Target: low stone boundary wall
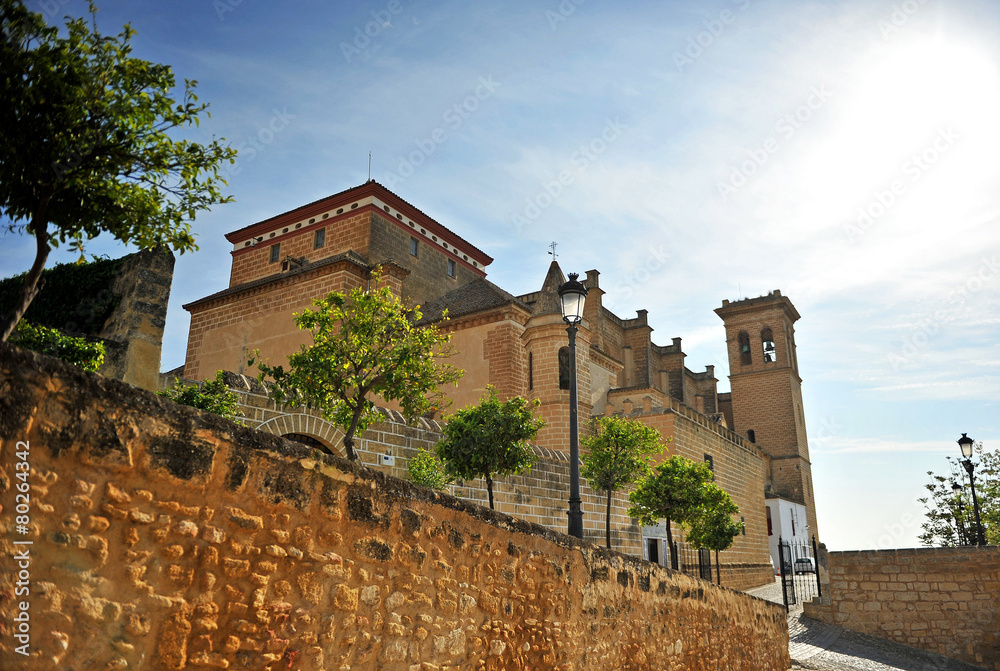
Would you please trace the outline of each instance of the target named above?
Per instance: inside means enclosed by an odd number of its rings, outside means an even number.
[[[828,553],[829,589],[822,603],[806,603],[804,612],[806,616],[943,655],[956,660],[1000,671],[1000,547],[962,547],[843,552]]]
[[[4,669],[97,668],[151,668],[171,671],[195,668],[424,671],[434,669],[723,669],[786,671],[789,666],[785,613],[782,607],[621,555],[276,437],[248,429],[42,356],[0,345],[0,657]],[[17,520],[16,493],[21,482],[30,484],[28,519]]]

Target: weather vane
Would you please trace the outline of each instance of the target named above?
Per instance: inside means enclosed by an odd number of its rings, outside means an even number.
[[[547,253],[553,256],[553,260],[556,260],[557,256],[556,250],[557,244],[554,240],[549,246],[551,250]]]

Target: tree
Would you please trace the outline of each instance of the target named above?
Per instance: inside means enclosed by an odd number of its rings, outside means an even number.
[[[419,447],[418,453],[408,462],[408,471],[410,478],[414,483],[436,490],[443,490],[454,480],[445,473],[443,465],[440,460],[435,454]]]
[[[27,9],[21,0],[0,0],[0,61],[4,70],[0,83],[0,213],[10,231],[23,231],[35,237],[35,257],[13,310],[0,317],[0,341],[6,341],[40,287],[39,279],[51,249],[67,241],[80,252],[85,241],[105,231],[118,240],[144,249],[164,245],[181,253],[196,249],[189,222],[199,210],[232,200],[220,193],[219,165],[224,161],[234,162],[235,151],[214,140],[206,145],[174,138],[178,129],[197,124],[207,105],[197,103],[196,82],[185,80],[183,96],[177,102],[170,94],[176,83],[170,67],[132,57],[130,41],[135,32],[127,24],[118,36],[104,36],[96,30],[96,6],[89,4],[93,30],[84,19],[67,19],[64,36],[57,27],[47,26],[42,16]]]
[[[637,421],[614,416],[594,418],[592,424],[593,430],[591,435],[582,439],[583,447],[587,452],[582,459],[583,463],[582,475],[594,490],[606,492],[606,546],[611,549],[611,505],[614,492],[630,486],[648,474],[650,470],[647,455],[660,453],[664,446],[658,431]]]
[[[451,355],[450,336],[439,331],[436,326],[414,327],[422,316],[418,306],[411,310],[404,307],[389,287],[377,288],[382,272],[377,268],[370,274],[369,289],[358,287],[345,294],[337,291],[313,302],[317,310],[306,309],[293,315],[297,327],[311,331],[313,343],[288,356],[289,370],[257,361],[260,352],[255,351],[249,364],[258,366],[262,383],[268,376],[274,383],[269,393],[278,403],[302,404],[319,409],[325,419],[345,430],[343,441],[349,459],[355,462],[354,437],[381,417],[372,397],[377,397],[386,402],[397,402],[408,420],[435,410],[445,399],[438,386],[460,380],[462,370],[437,361]]]
[[[707,464],[692,461],[679,455],[673,455],[655,468],[649,476],[640,482],[636,489],[629,496],[630,506],[628,514],[638,519],[642,525],[651,526],[658,524],[661,519],[665,520],[669,548],[673,554],[671,521],[686,526],[693,521],[704,504],[706,486],[712,482],[713,474]]]
[[[739,508],[727,493],[713,482],[706,484],[703,491],[703,500],[699,510],[691,521],[686,538],[692,546],[699,549],[706,548],[715,552],[717,581],[721,586],[721,573],[719,563],[719,552],[728,549],[744,528],[743,522],[736,522],[732,517],[739,513]]]
[[[33,325],[25,321],[19,321],[10,340],[11,344],[52,356],[91,372],[97,372],[104,361],[105,349],[102,342],[92,342],[82,337],[67,336],[57,329]]]
[[[514,397],[505,402],[498,400],[494,387],[490,386],[480,404],[460,410],[450,417],[443,428],[444,438],[437,444],[436,451],[448,475],[464,479],[485,478],[490,508],[494,510],[493,477],[517,474],[529,470],[536,459],[530,443],[544,425],[544,421],[534,417],[533,411],[540,404],[537,400],[530,402],[521,397]]]
[[[967,474],[960,460],[947,456],[951,472],[945,477],[928,470],[931,481],[924,487],[930,494],[918,500],[925,505],[926,520],[922,525],[923,532],[919,536],[921,542],[926,546],[950,547],[976,544],[976,525],[974,508]],[[973,445],[974,456],[978,461],[974,473],[981,520],[987,543],[991,545],[1000,544],[1000,451],[987,452],[980,441]]]
[[[200,386],[196,384],[189,385],[176,378],[169,389],[157,392],[158,395],[166,397],[177,403],[213,413],[242,425],[243,416],[238,405],[238,395],[228,387],[225,381],[224,371],[218,370],[214,379],[204,381]]]

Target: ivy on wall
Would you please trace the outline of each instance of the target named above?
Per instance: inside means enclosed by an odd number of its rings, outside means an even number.
[[[104,360],[105,350],[102,342],[89,342],[85,338],[66,336],[56,329],[32,325],[23,319],[18,324],[10,341],[13,345],[55,357],[88,371],[97,372]]]
[[[59,329],[69,335],[96,336],[119,303],[120,297],[113,293],[112,287],[127,256],[119,259],[99,259],[89,262],[59,264],[43,272],[42,279],[44,286],[32,302],[23,318],[33,324]],[[0,315],[9,313],[15,304],[26,273],[0,281]]]

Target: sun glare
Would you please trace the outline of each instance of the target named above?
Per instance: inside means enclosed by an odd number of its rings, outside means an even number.
[[[830,102],[829,119],[810,147],[795,157],[794,165],[785,166],[786,193],[798,193],[797,215],[817,228],[850,225],[866,207],[874,210],[865,237],[891,235],[898,246],[920,243],[921,237],[897,235],[904,231],[911,234],[939,230],[945,222],[951,231],[966,225],[962,221],[992,198],[999,175],[994,150],[1000,140],[1000,77],[989,56],[973,46],[935,38],[885,46],[857,61],[853,74],[841,79]]]

